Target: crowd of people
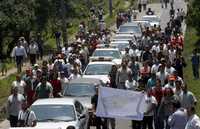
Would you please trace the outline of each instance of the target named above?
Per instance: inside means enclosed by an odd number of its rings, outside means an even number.
[[[188,90],[187,82],[185,82],[183,74],[183,68],[187,66],[184,58],[182,55],[184,48],[184,37],[182,31],[182,23],[184,19],[184,15],[180,15],[179,10],[177,10],[175,15],[171,15],[170,21],[168,22],[164,32],[161,30],[160,26],[149,27],[143,28],[143,35],[139,41],[142,45],[138,46],[131,41],[125,50],[125,55],[123,55],[121,66],[114,65],[108,75],[110,79],[109,87],[127,90],[141,91],[146,93],[145,98],[146,110],[144,113],[144,119],[141,121],[132,120],[132,129],[154,129],[200,129],[200,119],[195,113],[195,108],[197,101],[193,93]],[[99,9],[98,16],[92,8],[88,26],[83,22],[80,23],[78,32],[73,43],[69,44],[64,44],[63,47],[49,56],[48,60],[43,60],[41,65],[37,64],[37,59],[38,53],[43,57],[43,47],[36,39],[32,39],[28,45],[24,38],[20,38],[16,46],[13,50],[11,55],[15,58],[19,74],[22,70],[21,67],[25,58],[29,56],[31,66],[25,70],[25,74],[22,75],[18,74],[12,84],[11,94],[8,99],[8,113],[11,127],[23,126],[27,126],[31,127],[36,125],[36,121],[37,119],[33,111],[28,108],[35,100],[43,98],[58,97],[62,97],[62,92],[65,88],[68,82],[74,79],[81,77],[83,71],[86,67],[93,52],[96,48],[98,44],[109,44],[110,39],[112,34],[110,30],[106,28],[105,22],[103,20],[103,10]],[[111,118],[107,118],[93,117],[97,119],[96,128],[99,129],[105,129],[109,128],[108,123],[111,123],[112,129],[116,129],[115,119]],[[133,17],[132,11],[119,13],[116,19],[117,27],[126,22],[130,22]],[[195,80],[199,78],[198,67],[199,59],[195,50],[192,59]],[[93,106],[93,111],[96,111],[98,96],[98,88],[96,93],[92,98],[91,102]],[[143,2],[144,10],[146,10],[146,6]],[[140,56],[138,56],[137,52],[141,52]]]

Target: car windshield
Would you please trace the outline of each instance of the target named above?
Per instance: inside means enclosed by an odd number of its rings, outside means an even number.
[[[120,59],[121,57],[120,52],[115,50],[96,50],[93,54],[94,57],[111,57],[115,59]]]
[[[127,46],[128,48],[129,44],[127,43],[113,43],[112,45],[117,47],[120,51],[124,51]]]
[[[75,83],[73,84],[69,84],[66,88],[64,92],[64,96],[79,96],[77,97],[84,96],[90,96],[90,97],[94,95],[95,93],[95,88],[93,84],[87,84]]]
[[[159,21],[158,17],[143,17],[143,20],[146,20],[152,22],[159,22]]]
[[[119,32],[124,33],[141,33],[141,31],[139,27],[140,26],[120,26]]]
[[[85,75],[108,75],[111,70],[112,64],[91,64],[93,65],[88,65],[85,71]]]
[[[76,119],[75,114],[74,107],[71,105],[33,105],[31,108],[35,113],[37,120],[37,121],[41,122],[52,121],[58,121],[56,122],[63,121],[74,121]]]

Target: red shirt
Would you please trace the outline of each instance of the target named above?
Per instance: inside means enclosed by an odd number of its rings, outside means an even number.
[[[50,82],[53,88],[53,95],[54,97],[58,97],[58,93],[61,92],[62,88],[61,89],[61,84],[60,80],[59,80],[55,79],[57,80],[51,80]]]
[[[164,94],[164,92],[161,86],[159,89],[158,87],[156,87],[152,89],[152,94],[156,99],[159,105],[161,102],[162,98]]]

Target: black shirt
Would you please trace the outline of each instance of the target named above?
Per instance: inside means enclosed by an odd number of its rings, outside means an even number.
[[[91,99],[91,104],[95,105],[95,110],[97,107],[98,99],[98,95],[94,95]]]

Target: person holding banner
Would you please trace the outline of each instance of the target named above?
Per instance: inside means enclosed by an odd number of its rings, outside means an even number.
[[[126,89],[125,85],[125,81],[129,79],[128,78],[129,73],[132,73],[131,69],[127,67],[127,62],[124,60],[122,60],[121,67],[117,70],[116,79],[116,84],[118,89]]]
[[[142,129],[146,129],[146,125],[148,128],[149,129],[153,129],[153,121],[154,111],[156,110],[157,102],[155,97],[151,95],[153,94],[151,93],[152,91],[150,88],[145,95],[145,101],[146,111],[144,112],[144,116],[143,120]]]
[[[96,129],[107,129],[107,119],[102,119],[101,117],[97,117],[95,114],[97,108],[98,100],[98,93],[99,95],[98,91],[99,93],[98,86],[97,84],[96,86],[96,91],[95,95],[91,98],[91,102],[94,115],[93,114],[93,119],[95,119]]]

